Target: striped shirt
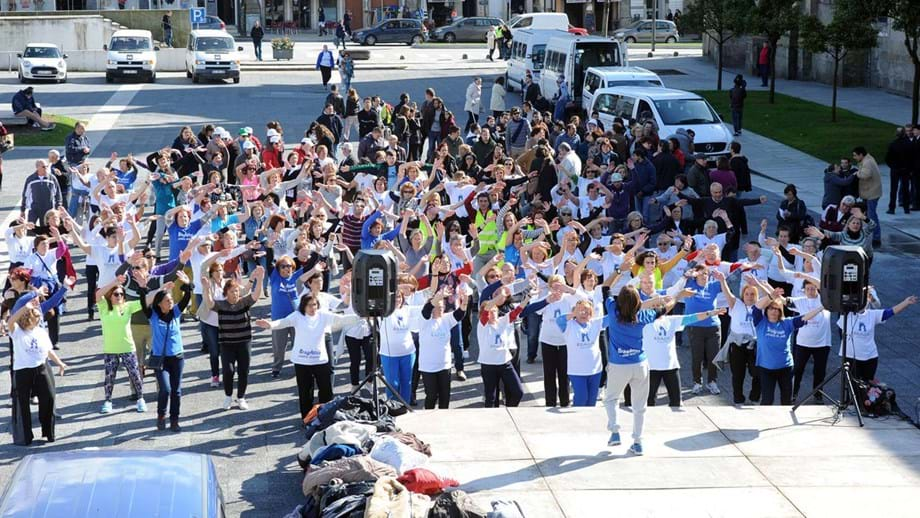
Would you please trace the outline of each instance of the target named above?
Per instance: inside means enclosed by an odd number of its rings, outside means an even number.
[[[213,309],[218,313],[219,329],[219,338],[221,345],[238,346],[249,344],[252,338],[252,331],[249,310],[256,303],[251,294],[242,298],[234,305],[224,300],[214,301]]]
[[[348,214],[342,217],[342,235],[341,233],[342,242],[354,253],[361,249],[362,227],[366,217],[357,217],[353,214]]]

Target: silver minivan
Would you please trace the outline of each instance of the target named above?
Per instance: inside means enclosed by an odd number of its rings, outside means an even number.
[[[639,42],[648,43],[652,41],[653,29],[653,22],[654,24],[655,42],[674,43],[679,42],[680,36],[675,23],[668,20],[638,20],[615,32],[615,37],[628,43],[634,43]]]

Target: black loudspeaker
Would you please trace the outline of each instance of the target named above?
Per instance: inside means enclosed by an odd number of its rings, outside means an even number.
[[[352,290],[351,295],[353,307],[356,314],[364,318],[373,317],[387,317],[395,310],[397,285],[397,260],[391,252],[378,250],[361,250],[354,258],[352,273]]]
[[[848,246],[831,246],[826,249],[822,258],[821,281],[821,299],[823,307],[829,311],[841,313],[858,312],[866,307],[868,300],[868,258],[862,247]]]

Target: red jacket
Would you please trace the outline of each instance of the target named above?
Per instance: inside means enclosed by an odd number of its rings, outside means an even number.
[[[769,55],[770,51],[768,47],[762,47],[759,55],[758,64],[763,65],[769,64]]]

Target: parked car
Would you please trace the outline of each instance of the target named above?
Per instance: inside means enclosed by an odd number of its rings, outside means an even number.
[[[581,36],[587,36],[588,32],[586,29],[573,26],[568,23],[568,15],[564,13],[525,13],[513,17],[508,23],[508,27],[513,30],[516,29],[553,29],[564,30],[570,33]]]
[[[370,28],[353,31],[352,40],[362,45],[374,45],[378,43],[402,43],[410,45],[420,43],[427,40],[427,30],[419,19],[395,18],[385,20]]]
[[[185,63],[186,76],[192,79],[193,83],[198,83],[202,78],[219,80],[232,79],[235,84],[240,82],[240,66],[242,47],[238,47],[230,34],[224,31],[216,30],[192,30],[189,36],[189,42],[186,50]]]
[[[212,16],[208,15],[205,22],[198,24],[191,29],[202,30],[226,30],[226,23],[216,16]]]
[[[48,43],[29,43],[23,53],[18,53],[18,75],[20,82],[24,83],[30,80],[51,80],[62,83],[67,80],[67,67],[66,60],[68,56],[62,52],[56,45]]]
[[[582,108],[587,112],[592,107],[595,92],[602,88],[621,86],[664,87],[662,80],[657,74],[645,68],[625,66],[618,67],[590,67],[585,73],[584,86],[582,92]]]
[[[25,456],[13,474],[0,502],[0,517],[64,517],[105,516],[109,517],[144,516],[217,518],[226,516],[224,499],[214,464],[208,455],[169,451],[88,450],[58,451]]]
[[[106,61],[106,82],[111,83],[117,78],[143,78],[150,82],[156,82],[157,53],[160,49],[154,42],[151,30],[118,30],[112,36],[109,43],[102,48],[107,52]]]
[[[643,42],[651,42],[653,22],[652,20],[640,20],[632,23],[626,27],[616,31],[615,37],[628,43]],[[675,43],[678,42],[680,37],[675,23],[667,20],[655,20],[655,42]]]
[[[503,23],[500,18],[490,17],[470,17],[466,18],[460,18],[448,25],[440,27],[433,31],[431,38],[434,41],[444,41],[450,43],[457,41],[478,42],[486,41],[487,33]]]

